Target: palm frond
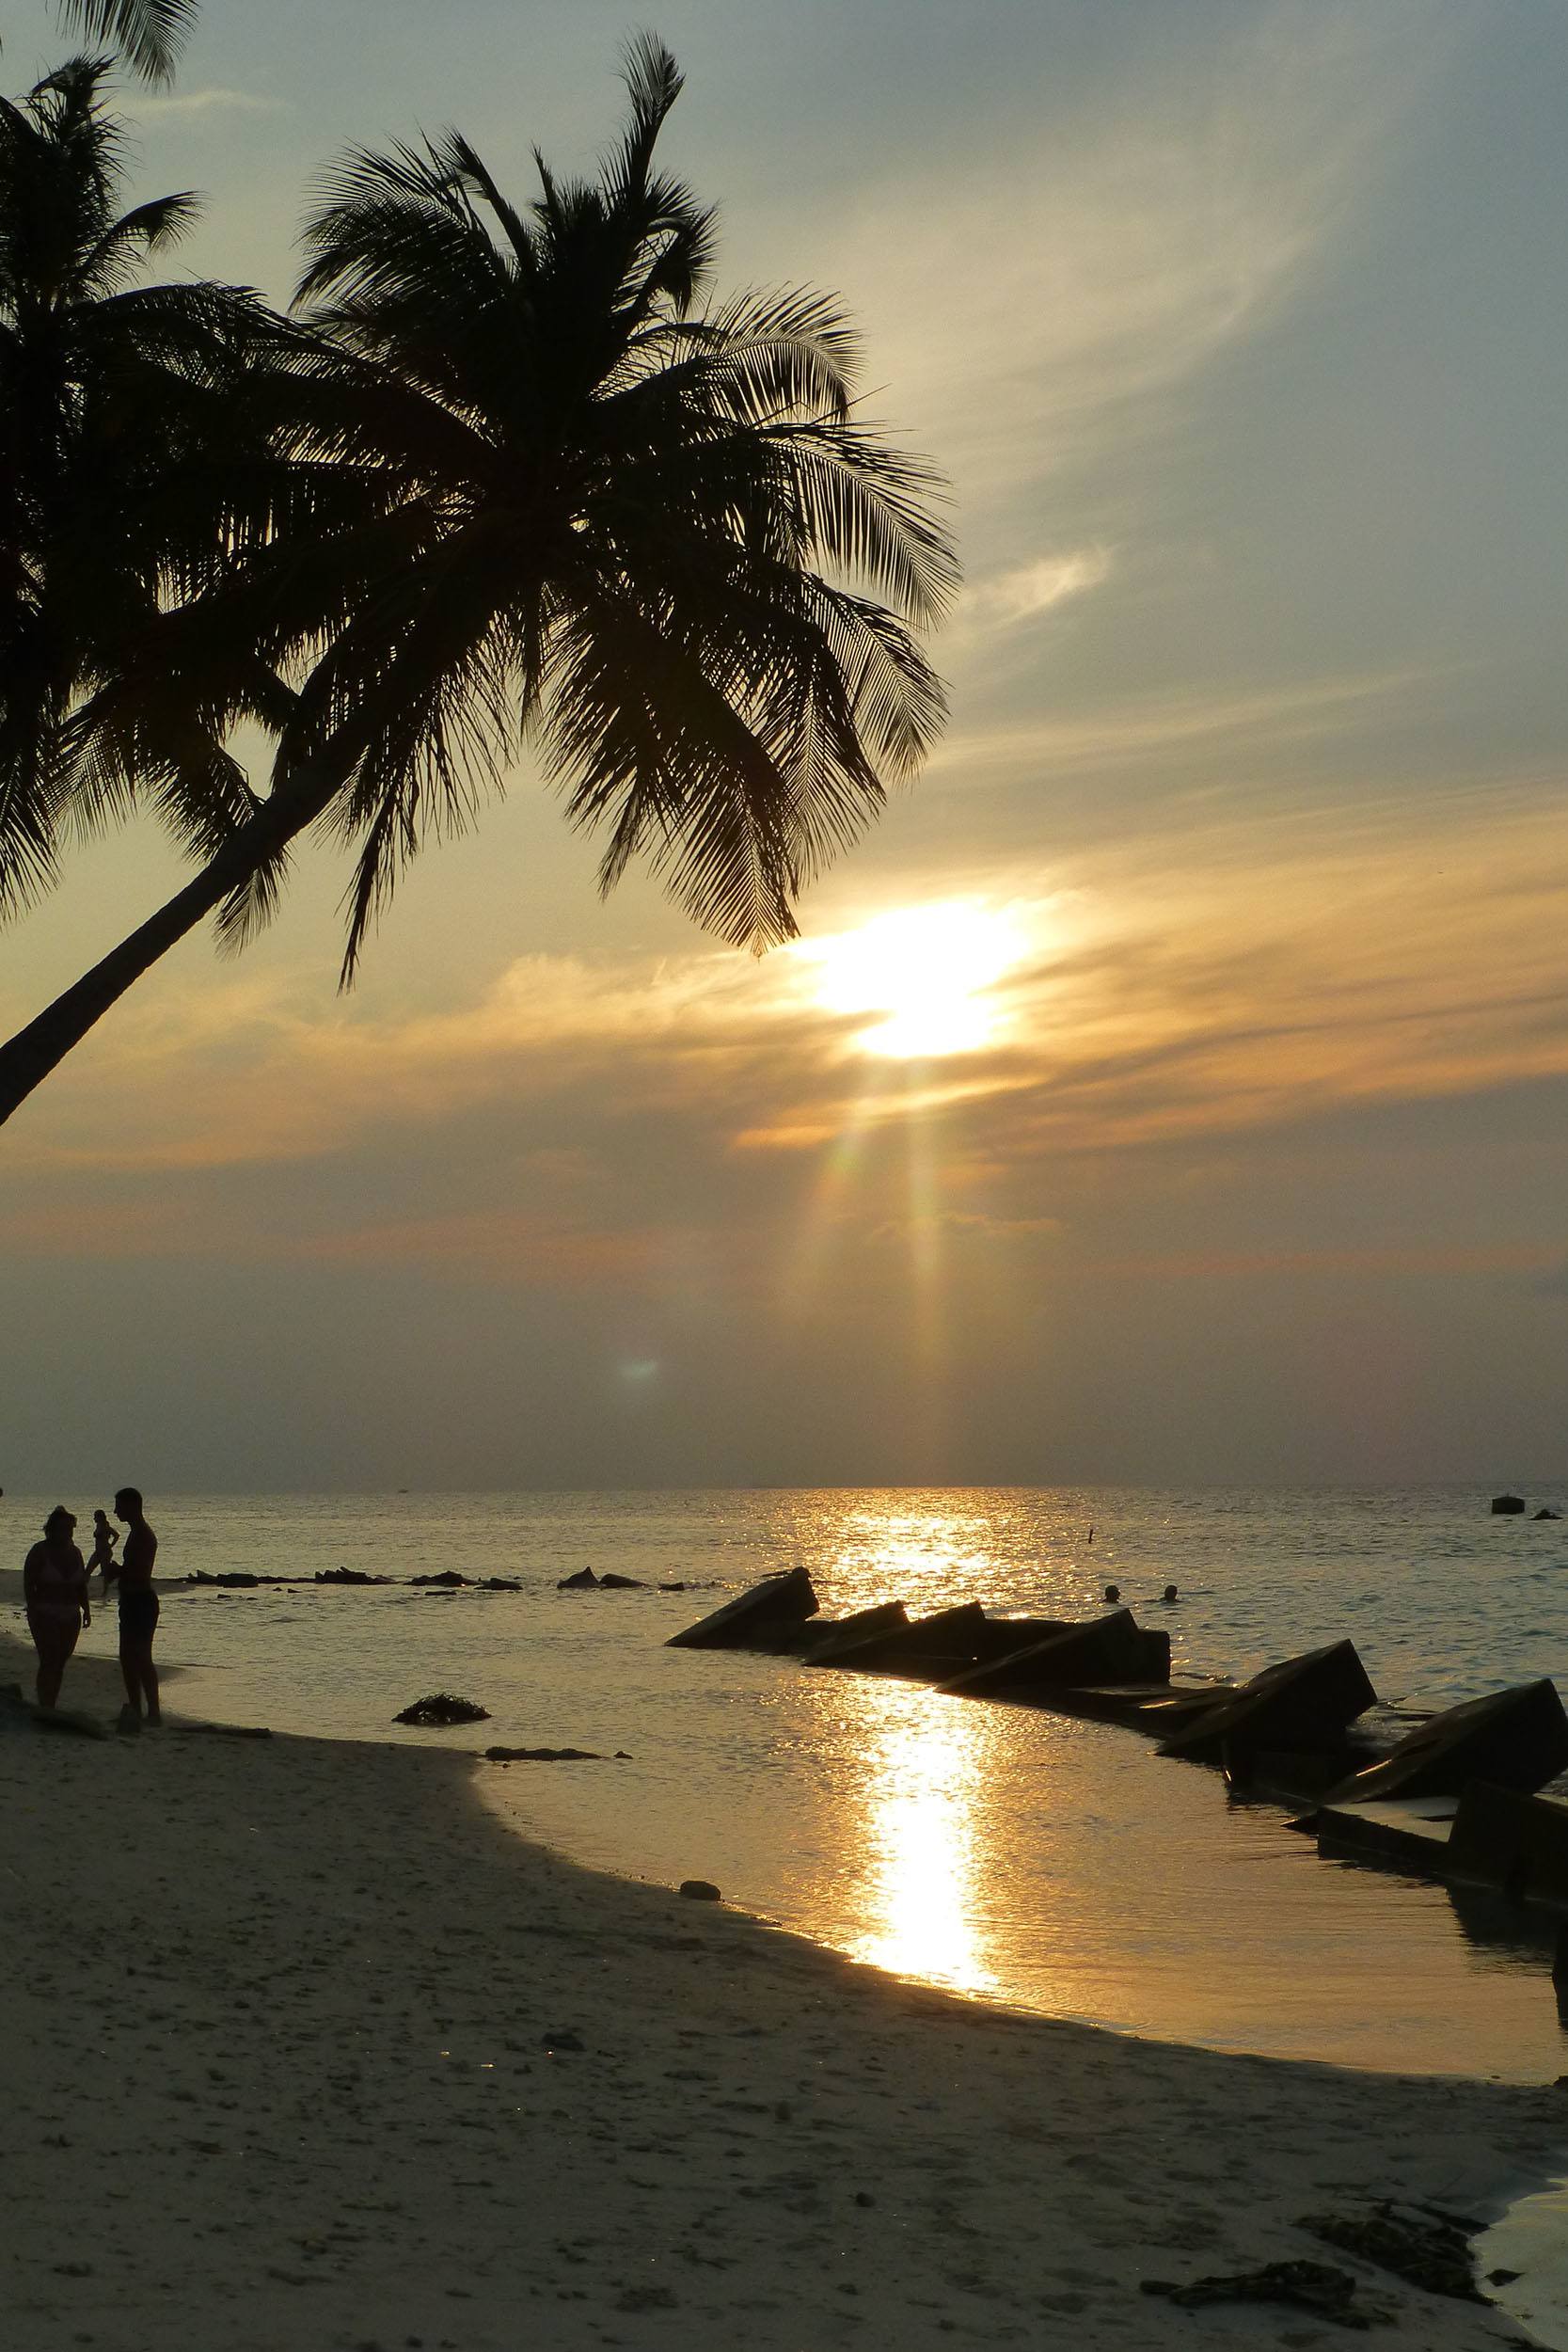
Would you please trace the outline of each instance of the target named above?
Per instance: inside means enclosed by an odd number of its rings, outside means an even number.
[[[320,180],[317,205],[306,221],[301,239],[309,261],[294,291],[295,310],[331,299],[349,318],[360,313],[371,324],[381,308],[413,293],[425,294],[445,285],[451,295],[492,297],[501,283],[495,248],[478,228],[461,183],[432,150],[419,151],[399,143],[388,151],[356,150]]]
[[[187,190],[142,203],[113,221],[83,255],[77,275],[83,287],[107,290],[121,281],[142,258],[180,242],[200,215],[200,199]]]
[[[64,23],[79,24],[89,39],[109,40],[145,79],[161,83],[172,79],[181,53],[198,12],[198,0],[60,0],[59,12]]]
[[[650,32],[634,37],[624,52],[624,76],[630,102],[630,116],[615,155],[604,177],[612,198],[624,196],[645,184],[658,135],[684,86],[684,78],[672,53]]]
[[[433,151],[433,158],[453,182],[488,206],[508,241],[514,263],[529,286],[536,282],[538,261],[534,238],[524,214],[506,198],[479,153],[462,134],[452,130]]]
[[[952,540],[932,511],[943,493],[941,475],[924,459],[895,452],[853,422],[844,424],[766,427],[784,449],[808,541],[819,561],[868,582],[907,614],[927,628],[942,619],[962,580]]]
[[[46,698],[9,700],[0,711],[0,923],[8,922],[27,910],[53,886],[56,877],[59,810],[68,789],[68,772]]]

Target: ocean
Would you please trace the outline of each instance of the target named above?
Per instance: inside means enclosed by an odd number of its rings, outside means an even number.
[[[830,1614],[900,1597],[917,1613],[972,1597],[995,1610],[1090,1616],[1112,1581],[1145,1621],[1171,1631],[1177,1674],[1234,1676],[1343,1634],[1354,1638],[1395,1732],[1404,1715],[1567,1667],[1568,1520],[1493,1518],[1479,1489],[1180,1492],[995,1489],[150,1497],[165,1598],[160,1654],[189,1668],[169,1697],[178,1709],[299,1732],[482,1749],[491,1743],[591,1748],[604,1761],[481,1767],[481,1791],[507,1820],[587,1864],[657,1882],[709,1878],[731,1901],[866,1962],[975,1997],[1166,2040],[1360,2065],[1541,2081],[1568,2071],[1568,2041],[1550,1980],[1551,1925],[1501,1903],[1320,1859],[1276,1807],[1235,1802],[1214,1772],[1162,1759],[1136,1735],[1106,1726],[751,1655],[668,1650],[667,1636],[771,1570],[807,1565]],[[309,1575],[339,1565],[404,1580],[446,1569],[517,1580],[517,1594],[386,1588],[222,1594],[181,1587],[189,1569]],[[491,1719],[442,1733],[395,1727],[397,1709],[436,1688],[473,1697]],[[557,1581],[587,1565],[641,1580],[643,1591],[561,1593]],[[2,1505],[17,1560],[53,1496]],[[1530,1507],[1564,1508],[1562,1480],[1528,1488]],[[83,1638],[88,1652],[112,1646],[112,1611]],[[98,1496],[67,1497],[87,1519]]]

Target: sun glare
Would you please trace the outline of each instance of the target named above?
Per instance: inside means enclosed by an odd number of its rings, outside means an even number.
[[[818,1002],[832,1011],[879,1015],[857,1040],[867,1052],[896,1058],[931,1058],[977,1051],[994,1041],[1007,1024],[994,998],[995,984],[1021,960],[1023,946],[1010,916],[969,902],[947,902],[895,911],[803,951],[819,964]]]

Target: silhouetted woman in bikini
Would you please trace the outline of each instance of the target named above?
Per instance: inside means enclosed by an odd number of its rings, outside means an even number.
[[[87,1571],[74,1539],[75,1517],[63,1506],[55,1506],[44,1523],[43,1539],[29,1550],[24,1565],[24,1593],[27,1620],[39,1659],[36,1686],[39,1707],[52,1710],[57,1701],[66,1664],[75,1649],[82,1626],[90,1624]]]

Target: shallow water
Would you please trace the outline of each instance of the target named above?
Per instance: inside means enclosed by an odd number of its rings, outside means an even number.
[[[1518,2200],[1497,2223],[1474,2242],[1476,2271],[1493,2300],[1529,2329],[1533,2340],[1555,2352],[1568,2352],[1568,2182],[1558,2178],[1543,2189]],[[1491,2273],[1513,2273],[1491,2282]]]
[[[173,1499],[159,1502],[160,1567],[305,1574],[341,1564],[400,1577],[447,1568],[519,1578],[519,1595],[311,1591],[216,1597],[166,1585],[162,1650],[195,1666],[180,1689],[182,1708],[341,1736],[627,1749],[629,1761],[485,1769],[482,1785],[504,1815],[586,1862],[662,1881],[709,1877],[734,1900],[875,1963],[983,1997],[1162,2038],[1373,2066],[1548,2080],[1568,2069],[1568,2044],[1548,1974],[1551,1931],[1539,1917],[1389,1875],[1323,1863],[1274,1808],[1231,1804],[1217,1774],[1163,1760],[1137,1736],[1108,1727],[748,1655],[666,1650],[666,1636],[768,1570],[805,1562],[831,1613],[901,1595],[918,1612],[973,1597],[996,1609],[1092,1614],[1106,1581],[1174,1638],[1178,1673],[1243,1675],[1268,1660],[1350,1632],[1390,1707],[1442,1705],[1562,1666],[1568,1523],[1491,1518],[1481,1493],[884,1492]],[[413,1696],[444,1686],[479,1698],[493,1720],[455,1733],[396,1732],[388,1719]],[[556,1580],[583,1566],[692,1585],[686,1593],[559,1594]],[[43,1515],[7,1500],[10,1528]],[[1154,1597],[1174,1580],[1183,1599],[1168,1612]],[[108,1647],[112,1629],[99,1620],[86,1646]]]

